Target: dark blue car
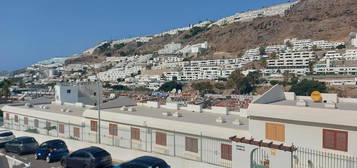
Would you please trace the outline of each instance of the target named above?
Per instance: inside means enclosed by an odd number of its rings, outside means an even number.
[[[33,137],[23,136],[24,137],[20,137],[16,138],[9,142],[5,144],[5,150],[6,152],[10,152],[15,153],[20,155],[34,153],[37,148],[38,148],[38,144],[36,140]]]
[[[122,164],[114,166],[114,168],[170,168],[170,166],[163,160],[159,158],[148,156],[142,156],[144,157],[140,157],[128,162],[126,162]]]
[[[69,152],[66,145],[64,141],[60,140],[49,140],[51,141],[47,141],[41,144],[35,153],[35,158],[38,159],[45,159],[48,163],[61,160],[63,156],[67,155]]]
[[[98,147],[88,147],[90,148],[86,148],[78,150],[62,158],[61,163],[61,165],[65,168],[103,168],[112,167],[112,159],[110,154],[106,151],[105,150]]]

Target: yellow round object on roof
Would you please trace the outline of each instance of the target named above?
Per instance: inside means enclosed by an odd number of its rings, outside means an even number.
[[[311,94],[311,99],[315,102],[320,102],[322,98],[321,95],[322,94],[318,91],[313,91]]]

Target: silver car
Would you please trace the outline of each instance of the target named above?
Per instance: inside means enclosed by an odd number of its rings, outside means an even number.
[[[0,147],[4,147],[5,144],[10,141],[14,139],[15,137],[15,136],[11,131],[7,130],[0,130]]]

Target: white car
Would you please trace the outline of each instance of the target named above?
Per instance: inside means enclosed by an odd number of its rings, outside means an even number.
[[[3,146],[8,142],[14,139],[15,137],[15,136],[11,131],[7,130],[0,130],[0,146]]]

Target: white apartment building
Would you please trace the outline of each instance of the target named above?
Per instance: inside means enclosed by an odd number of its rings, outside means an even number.
[[[331,51],[327,51],[327,52],[324,57],[324,59],[337,60],[341,60],[343,59],[343,55],[342,54],[337,52],[338,51],[332,50]]]
[[[188,66],[189,64],[189,62],[187,61],[184,61],[180,62],[176,62],[164,63],[160,63],[159,65],[155,65],[151,68],[154,70],[163,69],[180,69],[184,67],[184,66]]]
[[[314,52],[310,51],[307,51],[303,52],[294,52],[280,53],[278,59],[268,60],[267,61],[267,69],[263,71],[267,74],[270,74],[283,73],[286,71],[297,74],[298,75],[304,75],[308,72],[310,71],[309,66],[310,61],[311,61],[317,58]]]
[[[158,54],[163,55],[167,54],[169,55],[174,54],[182,48],[182,45],[180,43],[176,43],[172,42],[173,43],[167,44],[165,45],[164,48],[158,51]]]
[[[181,79],[182,81],[182,72],[176,71],[173,71],[169,72],[164,72],[164,77],[165,75],[166,80],[173,80],[175,78],[180,81]]]
[[[205,42],[192,45],[188,45],[183,48],[182,49],[178,51],[178,53],[187,54],[195,54],[200,53],[208,49],[208,45],[207,41]]]
[[[98,76],[102,82],[103,81],[115,82],[119,79],[122,79],[132,75],[138,74],[138,73],[143,71],[147,68],[140,66],[132,66],[134,67],[117,68],[109,69],[108,71],[100,72],[98,75]]]
[[[326,61],[321,61],[314,66],[314,74],[344,74],[353,75],[357,74],[357,63],[356,61],[345,63],[343,62],[345,61],[333,61],[329,59],[324,60]]]
[[[286,49],[286,45],[270,45],[272,46],[268,46],[265,48],[265,52],[268,54],[274,53],[278,53],[285,52]]]
[[[344,59],[349,60],[357,60],[357,49],[348,49],[350,50],[346,50],[346,51],[343,55]]]
[[[178,57],[164,57],[160,56],[162,57],[157,57],[153,58],[152,62],[155,63],[169,63],[178,62],[182,62],[184,58]]]

